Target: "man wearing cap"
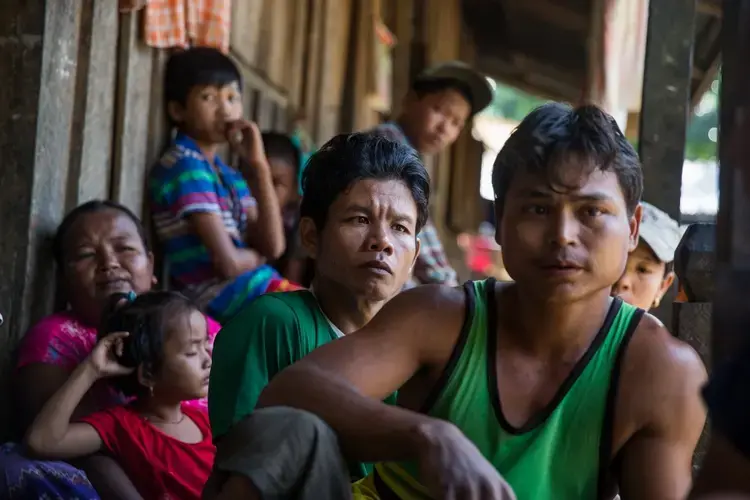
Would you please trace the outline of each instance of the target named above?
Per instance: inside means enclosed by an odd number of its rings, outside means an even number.
[[[395,139],[410,144],[424,157],[442,152],[454,143],[469,120],[477,113],[489,105],[493,96],[492,88],[485,77],[460,61],[449,61],[427,69],[415,79],[403,101],[402,110],[396,120],[382,124],[375,130]],[[418,236],[421,243],[420,255],[415,263],[411,281],[407,284],[407,288],[422,284],[442,284],[453,286],[458,285],[455,271],[450,265],[434,225],[429,220]]]
[[[618,296],[627,302],[647,311],[651,308],[658,307],[662,298],[671,286],[675,278],[673,267],[674,255],[682,236],[682,231],[677,222],[671,218],[664,212],[650,204],[642,202],[642,215],[639,245],[629,256],[624,274],[613,287],[612,296]]]

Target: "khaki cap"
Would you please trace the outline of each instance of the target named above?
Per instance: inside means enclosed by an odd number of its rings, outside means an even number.
[[[461,61],[449,61],[440,63],[425,70],[416,77],[415,83],[420,82],[439,80],[454,80],[466,85],[471,93],[472,103],[472,115],[477,113],[485,108],[492,102],[493,96],[493,90],[490,83],[486,77]]]

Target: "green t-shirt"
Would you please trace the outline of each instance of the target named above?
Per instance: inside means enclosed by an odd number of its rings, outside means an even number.
[[[226,433],[231,426],[252,412],[263,389],[275,375],[317,348],[339,337],[311,292],[306,290],[262,295],[244,308],[223,327],[215,340],[209,390],[209,413],[213,436],[217,438]],[[354,480],[364,476],[371,470],[370,464],[352,464],[351,470]],[[395,395],[385,401],[395,405]]]

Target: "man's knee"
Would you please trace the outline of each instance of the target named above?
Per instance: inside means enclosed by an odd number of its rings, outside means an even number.
[[[336,433],[318,416],[306,411],[288,407],[270,407],[257,410],[248,418],[252,428],[263,433],[277,441],[295,442],[299,445],[329,444],[337,442]]]
[[[282,497],[303,484],[312,485],[321,490],[341,482],[348,487],[348,474],[340,452],[335,432],[320,418],[306,411],[284,407],[271,407],[257,410],[236,424],[224,435],[218,439],[214,472],[204,493],[204,498],[222,498],[218,492],[226,493],[225,487],[231,486],[230,478],[239,476],[250,481],[262,494],[271,498]]]

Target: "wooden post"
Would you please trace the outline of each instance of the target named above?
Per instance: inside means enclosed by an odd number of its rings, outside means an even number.
[[[644,200],[658,206],[676,220],[680,220],[680,201],[682,169],[688,116],[694,30],[695,0],[660,0],[649,2],[649,13],[640,130],[639,151],[643,165],[645,184]]]
[[[677,221],[681,219],[680,205],[682,172],[688,117],[694,32],[695,0],[651,0],[649,4],[649,12],[643,89],[639,131],[639,151],[644,173],[644,200],[657,206]],[[671,325],[671,304],[675,296],[673,291],[665,296],[661,307],[653,312],[667,325]]]
[[[723,5],[722,50],[723,63],[720,95],[719,176],[720,199],[717,219],[716,256],[717,279],[713,310],[712,357],[715,363],[730,355],[748,337],[750,330],[750,310],[747,306],[747,298],[750,294],[750,231],[747,224],[750,219],[750,100],[750,23],[750,2],[746,0],[724,0]]]

